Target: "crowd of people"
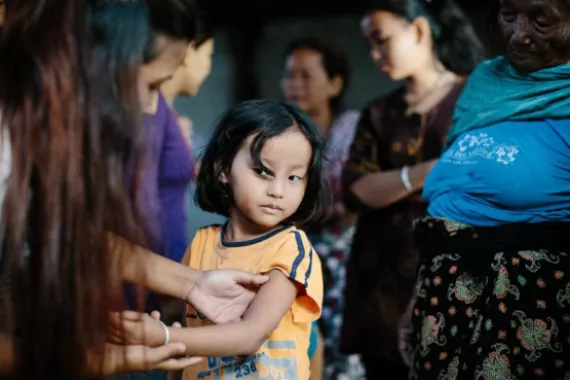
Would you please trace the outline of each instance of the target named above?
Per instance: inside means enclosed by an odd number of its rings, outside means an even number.
[[[493,57],[485,50],[468,17],[453,0],[382,0],[367,2],[359,26],[378,70],[403,85],[356,111],[345,107],[344,97],[351,83],[347,57],[332,42],[310,37],[292,40],[283,53],[282,100],[251,99],[224,110],[200,158],[191,143],[193,122],[173,107],[177,96],[196,96],[211,70],[215,31],[208,17],[193,0],[91,0],[0,1],[0,365],[0,375],[16,379],[45,378],[80,379],[122,376],[134,379],[333,379],[570,379],[570,281],[566,272],[570,262],[570,150],[570,4],[565,0],[498,0],[493,2],[490,35],[501,52]],[[203,227],[192,237],[187,236],[186,195],[193,180],[199,207],[227,218],[223,224]]]

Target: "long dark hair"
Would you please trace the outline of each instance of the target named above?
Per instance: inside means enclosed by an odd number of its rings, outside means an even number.
[[[132,195],[127,193],[124,179],[127,166],[142,148],[142,140],[138,135],[136,94],[118,91],[115,98],[101,96],[106,83],[94,84],[111,74],[94,57],[91,23],[106,6],[114,5],[114,1],[93,2],[94,9],[84,0],[69,1],[45,0],[40,2],[7,1],[7,16],[0,42],[0,70],[4,76],[0,84],[0,108],[2,112],[2,129],[9,131],[12,150],[12,169],[2,213],[0,276],[11,275],[12,282],[3,284],[3,294],[12,294],[2,302],[2,331],[14,340],[15,378],[27,379],[44,377],[70,379],[85,378],[87,349],[96,346],[105,339],[108,322],[108,310],[120,304],[117,265],[111,265],[112,260],[107,232],[114,231],[129,239],[136,239],[137,222]],[[117,65],[115,70],[132,70],[142,59],[142,49],[128,66]],[[127,83],[135,76],[126,75],[119,87],[136,92],[136,83]],[[113,111],[118,111],[119,118],[109,117]],[[138,1],[118,2],[126,4],[138,5]]]
[[[195,195],[197,203],[203,210],[227,216],[233,203],[233,196],[232,189],[221,180],[221,176],[230,172],[235,156],[247,138],[252,135],[256,135],[251,144],[251,154],[256,163],[263,167],[260,156],[263,146],[269,139],[282,134],[293,126],[298,127],[312,146],[312,156],[307,186],[304,197],[299,208],[291,217],[289,222],[303,224],[320,221],[327,216],[330,203],[329,193],[322,177],[322,168],[324,144],[316,126],[309,116],[295,106],[287,103],[273,100],[250,100],[238,104],[225,113],[214,131],[211,139],[205,150],[197,180],[197,187]]]
[[[418,17],[425,17],[430,25],[434,41],[435,52],[438,58],[447,69],[459,75],[468,75],[485,57],[485,51],[479,39],[471,22],[460,7],[452,0],[369,0],[365,8],[367,12],[377,10],[389,12],[402,17],[411,22]]]

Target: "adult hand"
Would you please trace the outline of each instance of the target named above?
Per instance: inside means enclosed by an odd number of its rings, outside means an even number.
[[[266,276],[261,276],[230,269],[225,269],[221,270],[207,271],[202,273],[188,293],[187,298],[187,302],[191,304],[208,319],[216,323],[224,323],[239,320],[255,296],[259,287],[264,284],[270,279]]]
[[[110,343],[106,343],[99,347],[89,350],[88,355],[88,369],[91,374],[104,375],[109,375],[130,372],[137,372],[155,370],[163,370],[172,371],[181,370],[197,362],[197,358],[189,357],[181,357],[186,351],[185,345],[180,343],[173,343],[163,346],[152,348],[141,345],[118,345]],[[100,362],[103,356],[103,363]]]
[[[166,338],[166,332],[160,320],[160,313],[157,318],[145,313],[140,313],[135,311],[127,310],[126,311],[111,313],[110,316],[111,325],[110,327],[109,342],[121,345],[141,345],[151,347],[158,347],[164,345]]]
[[[190,145],[193,132],[193,123],[191,119],[185,116],[180,116],[178,119],[178,124],[182,134],[186,142],[187,141]]]

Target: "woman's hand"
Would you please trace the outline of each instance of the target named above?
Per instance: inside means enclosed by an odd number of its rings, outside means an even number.
[[[163,346],[166,340],[166,334],[165,329],[159,320],[160,314],[156,318],[145,313],[141,313],[134,311],[124,311],[111,314],[111,335],[109,339],[112,343],[123,345],[141,345],[151,347],[156,347]]]
[[[109,343],[107,348],[112,355],[105,357],[106,361],[111,360],[110,364],[105,363],[108,368],[128,368],[124,371],[145,371],[154,369],[173,370],[179,370],[202,361],[202,357],[180,357],[187,351],[183,343],[164,345],[166,338],[165,328],[160,321],[160,312],[154,311],[150,315],[133,311],[124,311],[119,313],[112,313],[111,317],[112,325],[111,343]],[[175,322],[171,328],[181,328],[181,323]],[[122,361],[116,356],[122,352]]]
[[[168,345],[152,348],[141,345],[128,345],[124,346],[110,343],[106,343],[101,346],[88,351],[88,370],[90,374],[103,375],[109,375],[121,373],[157,370],[177,371],[192,365],[201,360],[200,358],[186,357],[182,357],[186,350],[184,344],[178,343],[172,343]],[[103,356],[103,363],[100,362]]]
[[[202,272],[188,293],[186,301],[191,304],[208,319],[216,323],[224,323],[239,320],[242,316],[255,296],[259,287],[264,284],[270,279],[266,276],[261,276],[230,269],[218,270]]]
[[[184,257],[182,265],[131,243],[120,237],[110,233],[110,243],[116,253],[117,263],[122,269],[122,279],[165,295],[177,298],[190,303],[207,318],[216,323],[222,323],[239,319],[251,302],[259,286],[265,284],[268,280],[268,276],[261,276],[230,269],[204,272],[190,268],[188,264],[188,254]],[[146,272],[146,276],[141,275]]]

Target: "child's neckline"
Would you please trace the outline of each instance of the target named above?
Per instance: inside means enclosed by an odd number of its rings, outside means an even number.
[[[285,224],[282,226],[274,230],[263,235],[249,240],[233,242],[229,242],[225,240],[225,236],[228,223],[226,222],[222,227],[220,234],[221,234],[220,239],[223,246],[228,247],[241,247],[248,246],[262,242],[292,227],[294,225],[290,223]]]

